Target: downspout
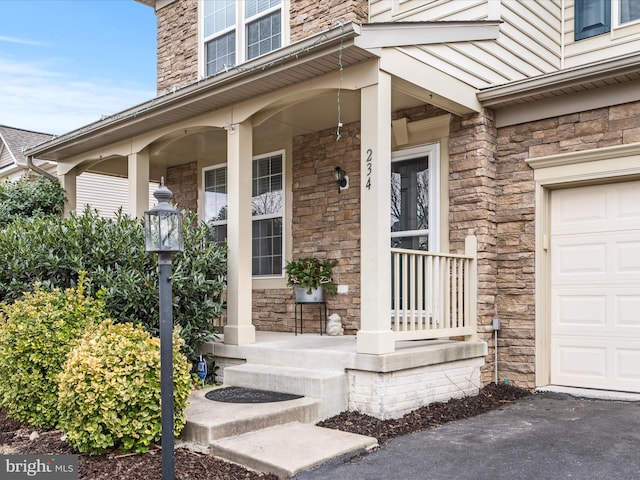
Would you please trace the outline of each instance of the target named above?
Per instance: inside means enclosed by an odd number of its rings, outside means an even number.
[[[26,156],[27,164],[28,167],[36,173],[49,179],[56,182],[59,182],[58,178],[40,167],[34,164],[31,156]]]

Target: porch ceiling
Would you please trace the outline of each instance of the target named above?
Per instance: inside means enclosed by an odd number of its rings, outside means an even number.
[[[338,72],[339,62],[346,68],[376,57],[371,51],[355,46],[354,40],[359,34],[359,26],[351,23],[333,29],[262,57],[237,69],[231,70],[192,84],[61,136],[45,143],[28,149],[24,154],[41,159],[58,161],[206,113],[210,112],[332,72]]]

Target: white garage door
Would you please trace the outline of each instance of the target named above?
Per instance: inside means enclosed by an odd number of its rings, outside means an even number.
[[[551,197],[551,267],[552,273],[551,382],[556,385],[640,392],[640,181],[552,191]]]

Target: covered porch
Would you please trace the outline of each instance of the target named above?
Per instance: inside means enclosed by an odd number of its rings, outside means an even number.
[[[322,365],[329,356],[337,359],[330,370],[343,372],[342,406],[362,409],[378,401],[377,415],[386,415],[401,397],[412,397],[412,403],[428,401],[421,389],[435,368],[445,380],[461,361],[465,382],[454,380],[446,393],[468,394],[478,388],[487,344],[478,340],[478,232],[474,224],[461,221],[452,235],[449,142],[454,119],[481,112],[473,87],[406,54],[390,43],[390,28],[347,24],[259,58],[239,70],[221,73],[31,149],[27,154],[58,162],[58,176],[74,205],[76,176],[87,171],[128,177],[130,214],[140,217],[147,208],[149,182],[164,176],[180,207],[198,211],[199,218],[223,229],[228,248],[227,313],[222,339],[210,345],[227,384],[233,371],[252,368],[239,365],[260,365],[258,379],[277,368],[303,368],[307,357]],[[260,218],[282,226],[279,252],[268,252],[280,261],[311,255],[338,260],[336,279],[343,291],[329,299],[329,311],[342,315],[349,335],[339,338],[306,334],[293,336],[293,294],[281,271],[256,276],[254,262],[256,196],[254,170],[256,160],[276,158],[281,188]],[[438,211],[428,229],[435,248],[420,250],[390,248],[391,175],[394,152],[438,145],[427,154],[436,183],[429,201]],[[462,41],[480,36],[493,37],[496,29],[468,30],[469,25],[449,25],[438,32],[438,41]],[[224,201],[215,216],[207,214],[217,184],[207,172],[224,168]],[[348,173],[349,189],[337,189],[330,173],[338,164]],[[357,405],[359,390],[372,392],[361,406]],[[263,359],[279,357],[273,365]],[[412,386],[401,386],[408,377]]]

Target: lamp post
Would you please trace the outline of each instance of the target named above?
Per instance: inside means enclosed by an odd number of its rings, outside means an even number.
[[[174,460],[174,406],[173,383],[173,349],[172,342],[173,326],[172,303],[172,254],[183,251],[182,214],[174,207],[167,202],[173,197],[172,193],[165,185],[162,177],[160,186],[153,194],[157,201],[157,205],[150,210],[144,213],[145,239],[145,251],[158,253],[160,338],[161,412],[162,480],[173,480],[175,471]]]

